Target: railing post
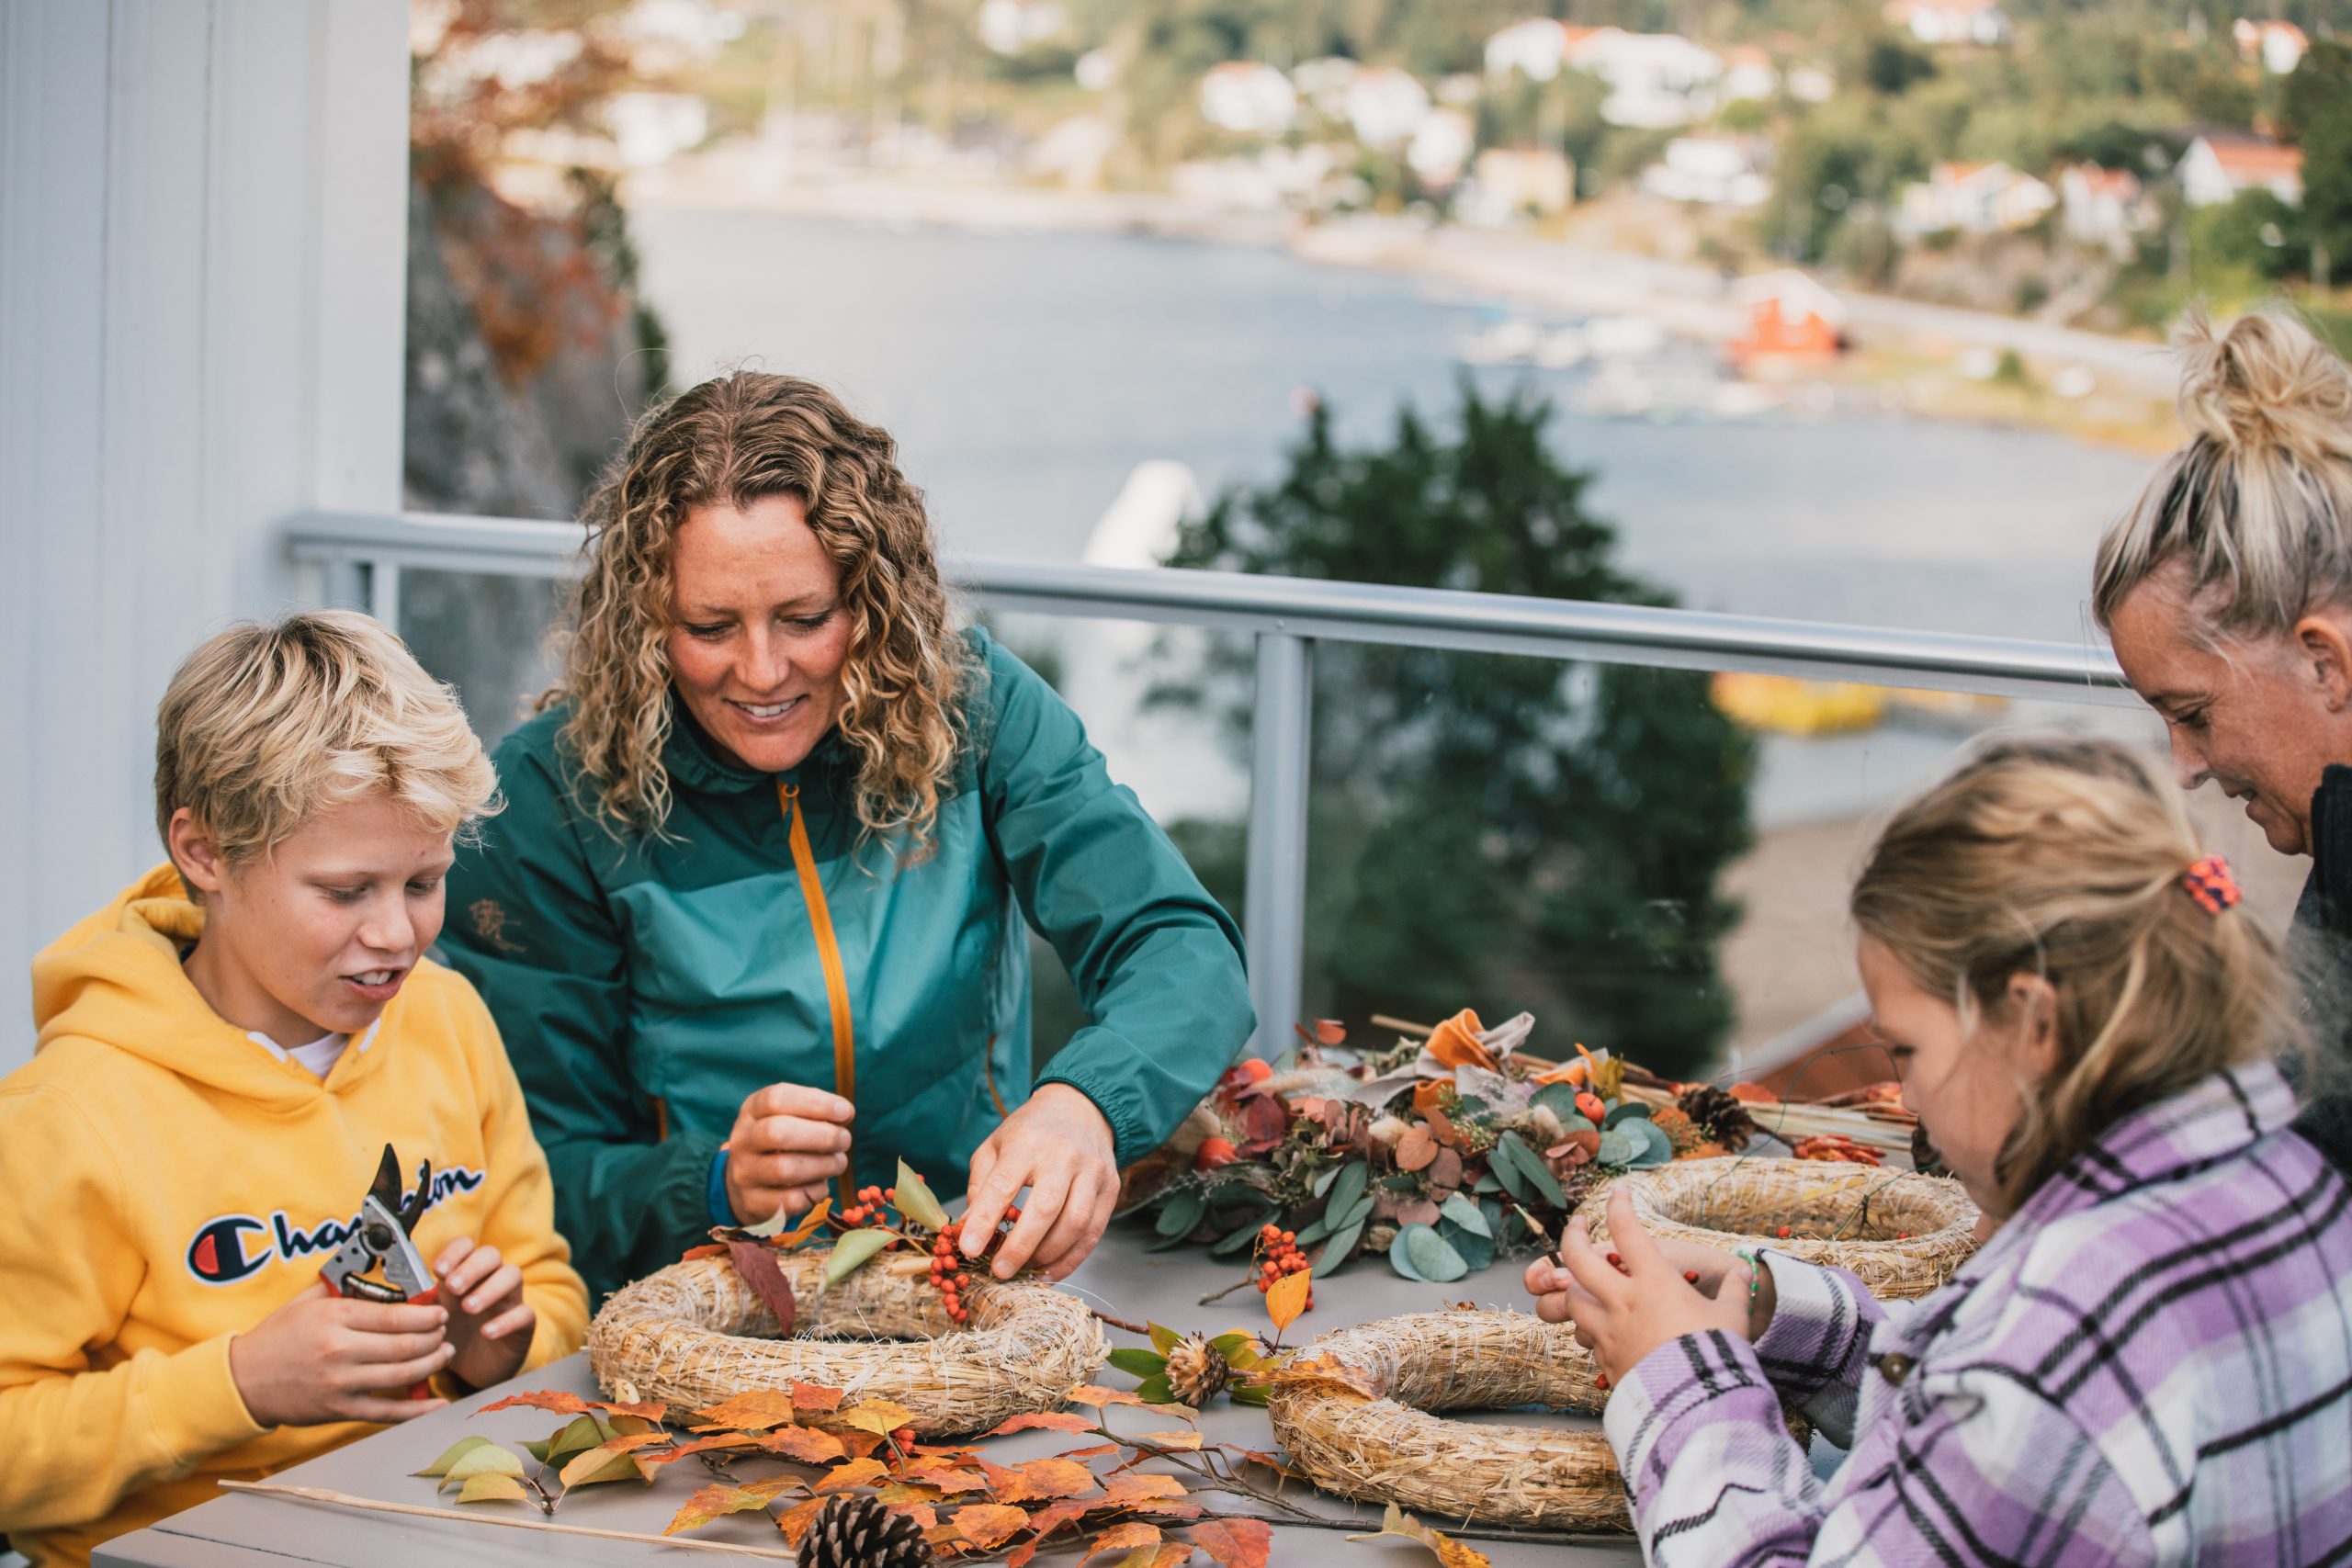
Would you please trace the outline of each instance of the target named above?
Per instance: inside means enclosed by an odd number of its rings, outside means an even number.
[[[323,607],[337,609],[365,609],[369,599],[366,563],[351,556],[337,552],[321,561]]]
[[[1258,1017],[1256,1049],[1269,1057],[1282,1047],[1301,1013],[1306,911],[1308,793],[1311,764],[1311,640],[1285,631],[1257,634],[1250,795],[1244,922],[1252,999]]]
[[[379,557],[367,563],[368,592],[365,606],[368,614],[396,635],[400,634],[401,567],[396,560]]]

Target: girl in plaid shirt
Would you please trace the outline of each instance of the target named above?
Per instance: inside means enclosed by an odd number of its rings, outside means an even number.
[[[1660,1568],[1742,1568],[1753,1564],[2314,1564],[2352,1562],[2352,1193],[2291,1124],[2298,1105],[2272,1057],[2297,1039],[2279,961],[2218,859],[2200,856],[2177,800],[2133,752],[2098,741],[2012,742],[1987,751],[1895,817],[1852,895],[1863,981],[1905,1092],[1951,1168],[1996,1229],[1949,1285],[1918,1303],[1878,1303],[1852,1276],[1766,1251],[1751,1261],[1645,1235],[1622,1195],[1609,1208],[1613,1268],[1579,1227],[1527,1277],[1546,1318],[1571,1321],[1614,1385],[1605,1417],[1648,1561]],[[1826,1483],[1780,1422],[1784,1393],[1850,1455]]]

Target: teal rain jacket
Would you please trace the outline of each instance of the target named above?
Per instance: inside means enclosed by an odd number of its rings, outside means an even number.
[[[1053,1057],[1036,1081],[1071,1084],[1106,1115],[1123,1166],[1160,1144],[1230,1066],[1253,1026],[1237,928],[1128,790],[1114,784],[1077,716],[1037,674],[976,630],[969,744],[929,859],[900,866],[888,841],[861,840],[851,797],[855,759],[835,734],[791,773],[762,775],[722,759],[681,709],[664,757],[674,797],[666,836],[616,840],[591,816],[592,791],[557,739],[566,710],[545,712],[503,741],[494,757],[508,804],[451,872],[444,949],[488,1001],[522,1082],[556,1185],[556,1218],[595,1298],[676,1258],[722,1216],[719,1150],[746,1096],[778,1080],[834,1089],[855,1101],[851,1179],[887,1185],[902,1157],[945,1196],[963,1191],[970,1156],[1028,1090],[1031,1028],[1025,916],[1068,965],[1090,1022]]]

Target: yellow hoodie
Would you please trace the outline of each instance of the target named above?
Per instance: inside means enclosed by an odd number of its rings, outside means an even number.
[[[435,1201],[417,1224],[416,1245],[429,1261],[454,1237],[475,1236],[520,1267],[538,1322],[526,1365],[534,1368],[578,1348],[586,1320],[585,1292],[552,1224],[549,1175],[490,1014],[466,980],[422,961],[370,1032],[352,1040],[323,1082],[212,1013],[183,973],[178,950],[200,933],[203,917],[166,864],[42,952],[33,965],[37,1057],[0,1083],[0,1529],[37,1562],[85,1561],[96,1543],[217,1495],[214,1478],[264,1476],[375,1429],[361,1423],[264,1429],[249,1416],[230,1371],[229,1341],[311,1284],[354,1216],[390,1141],[408,1170],[431,1161]]]

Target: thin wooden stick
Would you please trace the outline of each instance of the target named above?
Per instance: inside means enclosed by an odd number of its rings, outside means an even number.
[[[1427,1038],[1434,1032],[1433,1026],[1411,1021],[1375,1012],[1371,1017],[1371,1022],[1374,1027],[1393,1031],[1402,1035]]]
[[[1148,1337],[1150,1330],[1147,1325],[1140,1325],[1102,1312],[1098,1309],[1090,1309],[1098,1320],[1107,1325],[1138,1336]]]
[[[488,1512],[469,1512],[369,1499],[324,1489],[223,1479],[217,1483],[223,1490],[304,1501],[361,1510],[447,1519],[470,1524],[511,1528],[769,1559],[790,1562],[798,1561],[792,1551],[562,1524],[546,1520],[503,1517]]]
[[[1622,1544],[1627,1540],[1627,1534],[1563,1531],[1464,1525],[1445,1521],[1439,1527],[1445,1535],[1463,1539],[1552,1544],[1606,1543]],[[1363,1517],[1330,1518],[1318,1516],[1289,1517],[1205,1510],[1201,1518],[1262,1522],[1277,1529],[1309,1528],[1375,1535],[1381,1520]]]

